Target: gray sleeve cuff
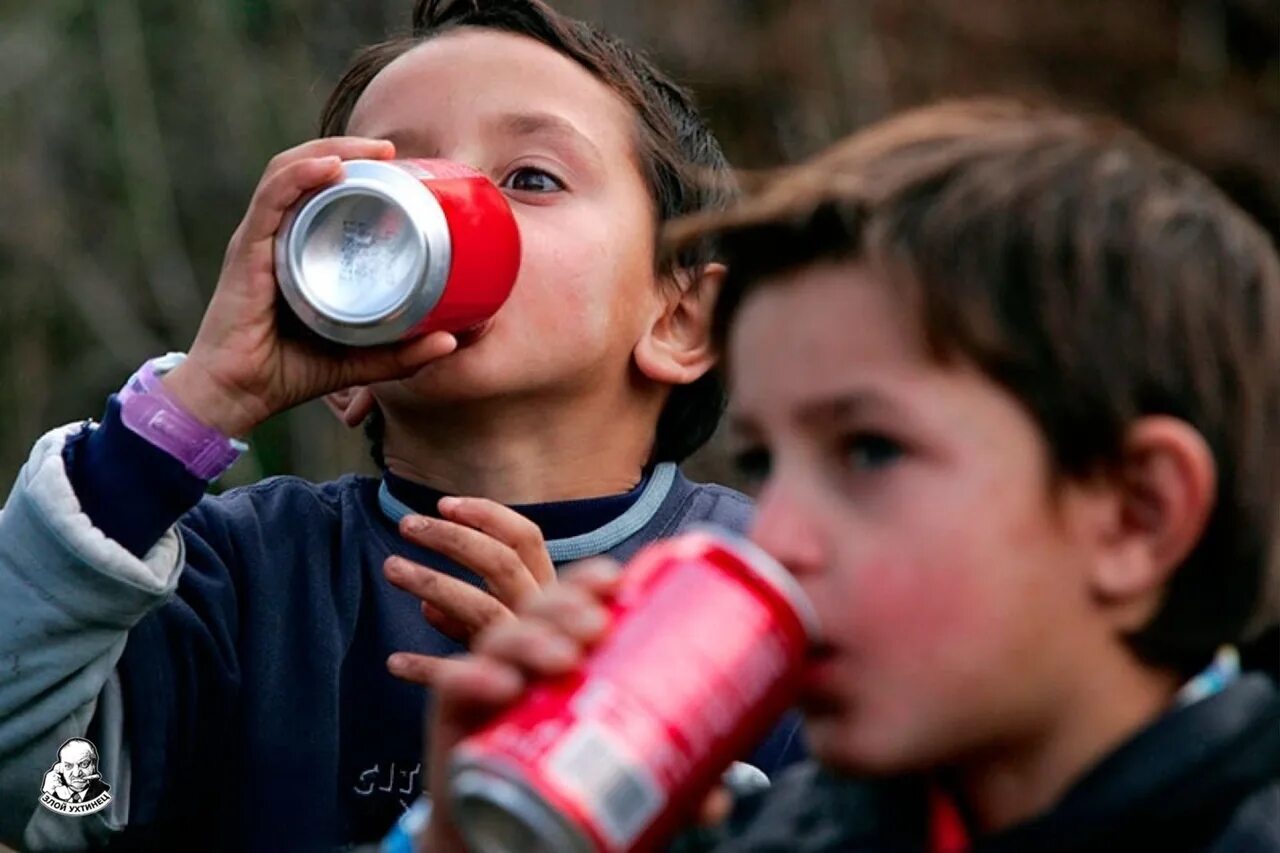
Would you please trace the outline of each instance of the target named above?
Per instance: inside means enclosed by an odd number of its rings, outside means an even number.
[[[119,682],[114,671],[132,626],[174,592],[184,560],[183,544],[177,529],[170,529],[142,560],[99,532],[81,511],[63,465],[62,448],[73,426],[51,432],[38,442],[0,513],[0,626],[0,751],[0,842],[21,843],[34,849],[67,849],[55,836],[44,831],[44,814],[35,818],[44,777],[56,760],[62,743],[69,737],[89,737],[99,750],[101,772],[120,802],[94,816],[99,831],[122,827],[128,804],[128,765]],[[47,814],[65,824],[85,820]],[[94,821],[81,828],[93,830]]]

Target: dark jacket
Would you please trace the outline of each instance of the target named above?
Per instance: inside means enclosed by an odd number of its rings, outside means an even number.
[[[1221,693],[1168,713],[1112,753],[1076,784],[1049,813],[995,836],[975,840],[974,853],[1048,853],[1054,851],[1212,851],[1216,853],[1280,852],[1280,694],[1272,680],[1256,673],[1243,676]],[[791,770],[774,788],[754,802],[743,802],[713,849],[720,853],[831,853],[835,851],[926,851],[928,818],[921,784],[910,779],[870,783],[838,778],[808,762]]]

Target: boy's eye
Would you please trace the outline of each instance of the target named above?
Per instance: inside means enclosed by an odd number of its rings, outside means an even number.
[[[756,448],[748,448],[733,454],[732,461],[735,468],[743,478],[753,485],[757,485],[764,482],[769,476],[771,465],[771,458],[769,452],[760,446]]]
[[[547,193],[565,190],[563,182],[553,175],[541,169],[533,167],[522,167],[510,172],[500,185],[504,188],[520,191],[539,193]]]
[[[848,465],[855,470],[875,470],[896,462],[904,454],[904,448],[900,443],[886,436],[873,433],[864,433],[848,437],[843,444],[843,452]]]

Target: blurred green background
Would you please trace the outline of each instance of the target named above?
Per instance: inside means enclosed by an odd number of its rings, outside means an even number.
[[[407,26],[411,0],[41,0],[37,3],[0,0],[0,478],[11,479],[37,435],[54,425],[98,415],[104,399],[146,357],[189,345],[217,275],[223,250],[263,166],[272,154],[313,134],[319,106],[354,48]],[[1206,170],[1276,234],[1280,234],[1280,2],[1268,0],[559,0],[559,9],[593,20],[652,53],[696,93],[735,164],[762,168],[807,155],[839,135],[898,108],[948,94],[999,92],[1045,97],[1122,117]],[[225,486],[284,471],[320,479],[368,465],[360,436],[340,430],[320,404],[282,414],[255,433],[251,452],[224,479]],[[726,477],[715,443],[692,463],[695,475]]]

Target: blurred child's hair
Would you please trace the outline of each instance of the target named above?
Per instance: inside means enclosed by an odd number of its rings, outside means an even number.
[[[691,95],[638,52],[591,25],[559,13],[541,0],[417,0],[412,17],[413,33],[359,50],[324,105],[320,122],[321,136],[344,134],[356,102],[374,77],[395,59],[432,38],[463,27],[501,31],[533,39],[579,63],[621,97],[636,113],[636,153],[654,205],[655,225],[695,212],[723,209],[734,196],[729,167],[718,142],[696,110]],[[691,384],[673,387],[658,422],[651,461],[679,461],[701,446],[712,435],[724,408],[724,391],[719,372],[714,370]],[[675,286],[690,286],[691,275],[713,260],[711,242],[691,240],[679,253],[656,258],[661,274]],[[381,468],[381,415],[377,411],[365,429],[373,441],[375,459]]]
[[[945,103],[905,113],[846,139],[803,165],[784,172],[728,213],[695,216],[668,229],[667,247],[717,240],[730,270],[714,315],[717,340],[722,346],[736,312],[753,288],[804,266],[825,261],[866,263],[916,314],[926,350],[941,363],[971,362],[1018,400],[1042,430],[1050,450],[1055,482],[1116,472],[1127,428],[1142,415],[1166,414],[1193,424],[1211,447],[1217,469],[1217,498],[1202,539],[1170,580],[1161,610],[1131,642],[1146,661],[1188,672],[1203,666],[1219,644],[1241,641],[1280,617],[1273,552],[1280,489],[1280,262],[1267,235],[1203,177],[1117,124],[1006,101],[976,100]]]

